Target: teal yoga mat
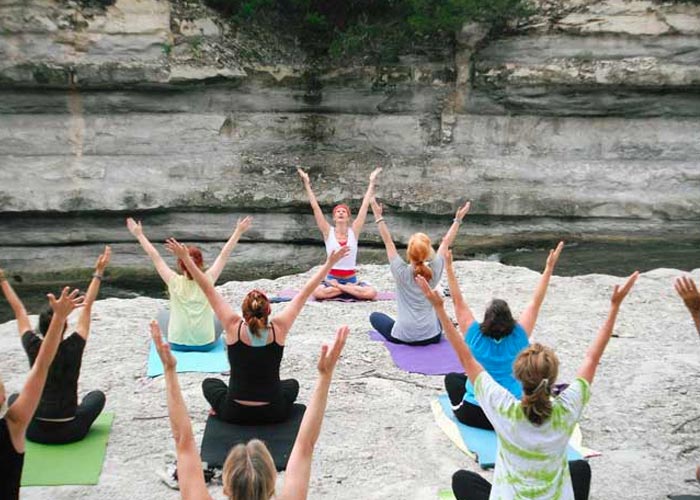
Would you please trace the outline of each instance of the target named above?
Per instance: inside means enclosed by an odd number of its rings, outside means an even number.
[[[87,436],[79,442],[61,445],[46,445],[26,441],[25,457],[20,486],[94,485],[99,482],[107,446],[109,435],[114,417],[114,413],[102,413],[93,424]]]
[[[495,432],[468,426],[459,422],[454,415],[448,395],[444,394],[438,397],[439,406],[433,409],[438,425],[458,447],[470,455],[475,457],[481,467],[485,469],[494,467],[496,459],[497,447],[497,437]],[[580,453],[569,446],[567,451],[568,461],[579,460],[583,458]]]
[[[204,352],[184,352],[172,350],[172,352],[177,361],[176,372],[185,372],[222,373],[230,369],[224,343],[223,335],[219,340],[218,344],[212,350]],[[152,340],[150,343],[147,367],[147,377],[155,377],[163,375],[163,367]]]

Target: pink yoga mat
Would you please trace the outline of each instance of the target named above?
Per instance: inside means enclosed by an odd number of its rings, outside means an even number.
[[[387,347],[396,366],[405,371],[412,373],[419,373],[427,375],[444,375],[452,372],[463,373],[464,369],[458,359],[456,354],[447,340],[443,337],[439,343],[425,346],[412,346],[392,343],[387,341],[381,334],[373,330],[369,332],[370,340],[381,341]]]
[[[291,289],[284,289],[276,294],[276,297],[283,299],[291,299],[299,293],[299,290]],[[379,291],[374,301],[383,301],[394,300],[396,296],[394,292],[388,291]],[[323,301],[350,302],[369,302],[361,300],[350,298],[335,298],[333,299],[328,299]],[[317,301],[313,296],[309,298],[309,301]]]

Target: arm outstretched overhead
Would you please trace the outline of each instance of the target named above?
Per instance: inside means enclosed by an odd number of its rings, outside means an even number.
[[[457,209],[452,224],[443,238],[437,252],[440,255],[444,257],[447,251],[452,245],[458,232],[463,219],[469,211],[471,205],[468,200],[466,203]]]
[[[545,269],[535,290],[532,300],[526,307],[521,314],[518,321],[527,333],[528,337],[530,337],[535,326],[539,311],[544,300],[550,280],[559,257],[564,247],[564,242],[560,241],[555,249],[550,250],[546,263]]]
[[[207,298],[215,314],[221,323],[227,336],[227,340],[233,341],[232,337],[229,338],[230,332],[233,332],[236,325],[242,318],[218,292],[210,279],[194,262],[190,256],[187,247],[173,238],[169,238],[166,242],[166,249],[182,260],[189,273],[196,282]]]
[[[37,356],[24,385],[17,399],[7,412],[6,417],[15,449],[20,453],[24,453],[25,436],[26,430],[38,406],[45,384],[50,366],[53,361],[61,341],[64,324],[72,311],[83,304],[84,297],[79,296],[79,290],[70,291],[69,287],[65,287],[57,300],[53,294],[48,294],[49,302],[54,314]]]
[[[319,377],[309,406],[305,413],[291,454],[286,472],[282,495],[282,500],[303,500],[307,499],[314,447],[319,436],[327,402],[328,394],[335,366],[344,347],[349,331],[348,326],[343,326],[337,331],[334,345],[329,349],[327,345],[322,346],[318,365]]]
[[[163,259],[155,247],[151,243],[144,234],[141,222],[140,221],[136,221],[132,218],[127,218],[126,222],[129,232],[137,239],[144,250],[151,259],[158,273],[163,281],[167,284],[177,273],[171,269]]]
[[[31,324],[26,309],[7,279],[3,270],[4,269],[0,269],[0,287],[13,312],[17,321],[18,332],[21,337],[26,332],[32,329]]]
[[[623,301],[633,286],[639,276],[639,272],[634,272],[627,280],[623,286],[615,285],[611,299],[610,309],[606,320],[600,329],[596,337],[589,347],[585,357],[577,373],[577,377],[583,378],[589,382],[589,384],[593,382],[597,367],[604,352],[609,340],[612,335],[618,312]]]
[[[79,318],[76,330],[79,335],[85,340],[88,338],[90,330],[92,306],[97,297],[103,277],[104,271],[110,260],[111,256],[111,250],[110,246],[105,246],[104,252],[98,258],[95,267],[95,272],[90,283],[85,297],[84,306]]]
[[[700,334],[700,292],[691,277],[685,277],[676,278],[675,288],[690,313],[695,325],[698,334]]]
[[[463,367],[468,378],[474,383],[479,375],[484,369],[472,354],[468,346],[464,341],[462,336],[456,329],[449,317],[444,307],[444,299],[437,290],[431,289],[429,283],[421,276],[416,276],[415,280],[428,300],[433,306],[448,340],[455,351]]]
[[[297,317],[313,292],[321,283],[332,267],[350,252],[350,248],[346,246],[332,252],[327,258],[323,265],[318,269],[306,283],[302,289],[289,303],[282,311],[274,316],[275,325],[278,327],[277,332],[282,342],[283,342]]]
[[[449,249],[445,255],[445,265],[450,293],[452,298],[460,332],[464,334],[467,330],[474,320],[474,316],[462,294],[454,271],[452,253]]]
[[[223,247],[221,251],[212,265],[205,273],[211,278],[214,283],[218,280],[229,258],[231,253],[237,244],[240,238],[251,226],[253,220],[251,216],[247,216],[242,219],[238,219],[235,230],[229,239]]]
[[[297,171],[303,182],[317,225],[323,236],[324,241],[327,239],[331,226],[325,218],[321,209],[317,201],[314,193],[311,187],[310,180],[308,174],[298,167],[297,166]]]
[[[176,447],[178,474],[178,481],[182,500],[211,500],[205,483],[201,460],[193,434],[191,423],[186,404],[182,395],[176,370],[176,360],[172,354],[168,343],[163,341],[160,329],[156,321],[150,323],[151,335],[164,369],[168,410],[171,428]]]
[[[375,190],[377,177],[382,170],[382,167],[377,168],[370,174],[368,187],[357,215],[352,224],[353,232],[358,240],[362,231],[370,204],[370,200],[374,198],[374,194]]]
[[[377,223],[378,230],[385,246],[389,263],[397,255],[397,251],[386,222],[383,217],[383,209],[382,205],[378,203],[376,199],[372,197],[371,201],[371,205],[376,225]]]

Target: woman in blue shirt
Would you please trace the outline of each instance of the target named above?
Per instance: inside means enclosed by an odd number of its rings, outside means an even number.
[[[453,268],[451,251],[445,258],[450,293],[452,297],[460,331],[465,332],[465,341],[476,359],[492,377],[497,382],[519,399],[522,395],[522,387],[514,376],[512,367],[516,357],[528,345],[555,266],[565,244],[560,241],[556,248],[550,251],[545,268],[531,301],[516,322],[507,303],[500,299],[494,299],[486,309],[482,323],[477,322],[462,295]],[[463,373],[451,373],[445,376],[445,385],[455,415],[459,421],[469,426],[492,430],[493,427],[476,400],[472,383]]]

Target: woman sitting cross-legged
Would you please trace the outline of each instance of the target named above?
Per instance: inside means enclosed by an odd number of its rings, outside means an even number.
[[[104,271],[110,259],[111,250],[108,245],[97,261],[94,274],[85,296],[84,305],[73,333],[63,338],[51,366],[39,406],[27,430],[27,438],[32,441],[47,444],[61,444],[79,441],[86,436],[95,420],[103,410],[105,403],[105,394],[97,389],[87,393],[78,405],[78,381],[81,369],[83,353],[90,333],[92,306],[97,297]],[[0,285],[15,314],[22,343],[31,365],[35,364],[54,316],[54,308],[46,308],[39,316],[39,336],[32,330],[25,308],[7,280],[2,280]],[[68,321],[63,321],[62,336],[68,331]],[[16,395],[10,397],[11,405]]]
[[[206,298],[185,267],[181,259],[176,263],[181,275],[171,269],[145,235],[141,223],[131,218],[127,218],[127,228],[137,239],[154,264],[156,270],[168,288],[169,302],[169,310],[163,309],[158,312],[158,322],[173,350],[180,351],[208,351],[216,347],[223,328],[216,319],[213,311]],[[239,218],[233,233],[210,268],[205,271],[206,276],[213,284],[217,281],[240,238],[252,225],[252,217]],[[187,251],[199,270],[204,268],[204,262],[201,250],[194,246],[190,246]]]
[[[282,491],[276,495],[275,486],[277,475],[273,459],[263,442],[254,439],[245,444],[239,444],[231,449],[224,463],[222,477],[224,493],[229,500],[268,500],[274,496],[277,500],[305,500],[308,495],[313,452],[323,421],[333,371],[342,351],[348,335],[348,328],[344,325],[337,332],[333,347],[322,346],[318,366],[318,380],[308,408],[305,413],[287,465]],[[199,452],[192,432],[192,428],[186,405],[182,396],[175,367],[176,363],[167,343],[163,342],[157,323],[152,321],[151,326],[153,340],[164,367],[169,416],[177,453],[179,489],[183,500],[206,500],[211,498],[205,483]]]
[[[224,328],[230,367],[230,378],[228,387],[221,379],[206,378],[202,385],[204,395],[219,419],[233,423],[248,424],[278,423],[286,420],[289,416],[299,391],[299,383],[294,379],[280,380],[279,371],[287,336],[294,322],[308,299],[332,266],[345,256],[350,249],[345,248],[332,252],[324,263],[307,282],[302,289],[282,311],[270,319],[271,305],[266,295],[259,290],[251,290],[243,300],[241,317],[216,290],[213,284],[195,264],[189,255],[186,247],[171,238],[165,247],[183,261],[186,267],[203,291]]]
[[[416,278],[422,290],[435,309],[447,336],[470,380],[474,381],[476,399],[498,434],[498,447],[492,485],[477,473],[461,470],[453,475],[452,486],[457,500],[471,500],[536,498],[540,500],[586,500],[590,485],[590,468],[584,460],[567,463],[567,448],[571,435],[589,399],[590,389],[598,365],[612,333],[620,306],[638,278],[638,272],[634,272],[623,286],[615,285],[607,319],[592,342],[578,371],[576,380],[557,396],[553,396],[552,389],[557,377],[559,361],[552,349],[536,343],[523,350],[514,361],[514,373],[523,386],[523,398],[517,398],[508,390],[496,382],[477,360],[452,323],[445,310],[442,296],[421,277]]]
[[[346,246],[350,250],[343,259],[335,264],[325,279],[314,291],[313,296],[318,300],[348,297],[363,300],[373,300],[377,294],[376,289],[367,283],[359,281],[356,274],[356,263],[359,238],[365,222],[370,200],[374,194],[376,179],[382,169],[377,167],[370,175],[369,184],[356,218],[352,221],[350,209],[346,204],[337,204],[332,211],[334,226],[329,225],[317,201],[311,186],[309,175],[300,168],[296,168],[302,180],[312,208],[317,225],[323,236],[327,254]]]
[[[477,322],[462,295],[454,271],[451,253],[446,256],[446,269],[450,293],[452,297],[460,331],[465,333],[464,339],[476,359],[498,384],[506,388],[517,398],[522,397],[522,386],[513,373],[513,363],[518,354],[529,345],[529,339],[534,329],[539,312],[545,297],[549,282],[564,245],[561,241],[557,247],[549,252],[545,268],[532,299],[515,322],[507,302],[495,298],[486,309],[482,323]],[[480,407],[475,395],[474,387],[464,374],[451,373],[445,376],[444,382],[455,415],[460,422],[470,426],[489,430],[494,428]]]
[[[408,264],[399,256],[383,215],[382,206],[373,198],[370,203],[379,232],[385,245],[392,275],[396,284],[398,313],[396,321],[384,313],[378,312],[371,313],[370,320],[372,327],[390,342],[394,343],[420,346],[438,343],[441,337],[441,330],[439,322],[432,307],[415,283],[414,276],[423,276],[433,287],[439,282],[444,268],[444,257],[447,250],[454,241],[463,218],[469,212],[470,202],[466,203],[457,210],[453,222],[441,243],[436,254],[433,249],[430,238],[424,233],[414,233],[409,240],[407,251]]]
[[[58,300],[50,293],[48,297],[53,315],[40,348],[21,391],[8,408],[5,388],[0,378],[0,500],[19,500],[20,482],[24,463],[25,443],[25,434],[39,405],[52,362],[60,345],[65,322],[73,309],[80,306],[84,299],[78,295],[78,289],[70,292],[67,286],[62,292]],[[0,283],[5,283],[4,273],[0,272]]]

